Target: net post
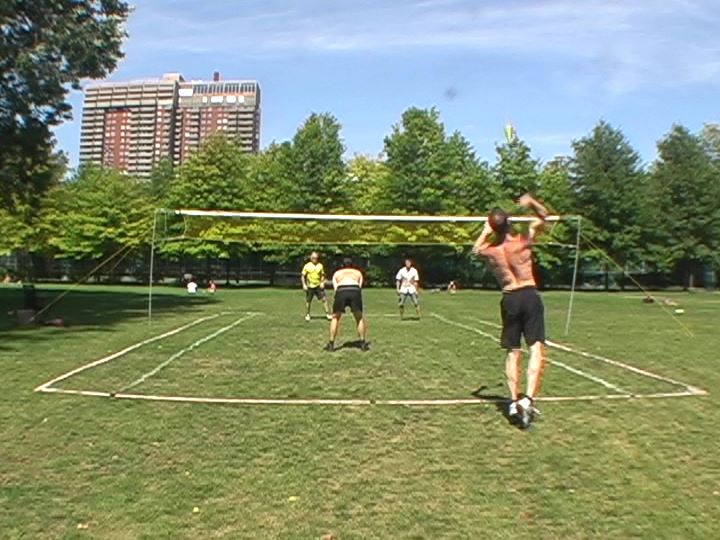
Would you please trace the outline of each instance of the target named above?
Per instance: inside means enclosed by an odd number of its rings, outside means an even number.
[[[152,324],[152,311],[153,289],[154,266],[155,246],[156,241],[157,221],[158,213],[162,211],[161,209],[156,209],[153,214],[153,225],[152,230],[151,245],[149,269],[148,303],[147,316],[148,314],[148,325]]]
[[[577,228],[575,248],[575,253],[573,273],[570,296],[567,313],[564,336],[568,336],[569,332],[574,301],[576,286],[579,263],[581,230],[581,216],[577,215]]]

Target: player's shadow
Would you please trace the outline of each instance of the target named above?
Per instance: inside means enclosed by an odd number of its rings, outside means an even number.
[[[477,389],[471,392],[471,395],[479,399],[495,402],[493,403],[497,411],[502,414],[510,425],[517,426],[516,419],[509,414],[509,408],[511,401],[505,396],[491,393],[489,387],[484,384]]]
[[[336,350],[345,349],[361,349],[362,341],[360,340],[354,340],[352,341],[348,341],[337,347],[336,346]],[[370,342],[367,343],[370,344]]]
[[[421,320],[422,319],[418,316],[405,316],[400,319],[403,322],[416,322]]]

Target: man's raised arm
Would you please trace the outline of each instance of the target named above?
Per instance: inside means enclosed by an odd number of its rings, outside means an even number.
[[[518,201],[520,206],[530,209],[538,217],[530,223],[529,232],[530,239],[534,239],[537,234],[541,231],[548,213],[544,205],[543,205],[529,194],[525,193]]]
[[[471,251],[476,255],[483,255],[485,250],[491,245],[490,240],[493,230],[488,221],[486,221],[482,231],[475,243]]]

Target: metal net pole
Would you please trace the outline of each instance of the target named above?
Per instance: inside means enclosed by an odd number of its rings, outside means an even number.
[[[153,222],[150,257],[149,272],[148,302],[148,324],[151,324],[152,320],[152,311],[153,289],[154,265],[155,248],[158,210],[155,210],[153,218]]]
[[[575,250],[575,255],[573,272],[570,296],[566,320],[564,336],[568,336],[569,332],[571,320],[578,273],[580,249],[581,227],[581,217],[577,216],[577,228]]]

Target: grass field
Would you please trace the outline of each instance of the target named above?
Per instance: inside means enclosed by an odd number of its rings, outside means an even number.
[[[392,290],[365,291],[372,347],[366,354],[350,345],[356,338],[349,319],[344,319],[340,342],[350,346],[331,354],[320,352],[327,338],[327,325],[318,306],[310,324],[303,320],[301,292],[257,289],[188,297],[180,290],[159,289],[153,325],[146,324],[144,289],[123,287],[83,287],[69,295],[50,312],[67,320],[68,328],[16,329],[8,316],[0,323],[0,538],[261,538],[318,539],[332,532],[339,539],[398,538],[704,538],[719,538],[720,474],[717,417],[719,294],[673,294],[686,311],[680,320],[695,334],[691,337],[657,305],[644,305],[637,294],[579,293],[569,337],[562,336],[567,293],[545,293],[549,337],[574,351],[551,348],[542,396],[567,400],[541,402],[542,418],[528,433],[511,426],[491,399],[505,395],[502,352],[497,345],[498,293],[423,294],[424,319],[399,321]],[[184,325],[188,327],[45,387],[48,393],[32,391],[62,374]],[[20,305],[20,289],[0,286],[2,313]],[[709,396],[646,397],[659,394],[689,393],[688,387],[706,389]],[[643,370],[639,372],[575,352],[581,351]],[[420,406],[397,405],[398,400],[441,400]],[[229,400],[225,403],[165,401],[176,398]],[[336,400],[339,404],[299,404],[294,400]],[[246,399],[279,400],[284,404],[247,404]],[[42,299],[52,298],[60,289],[43,288]]]

